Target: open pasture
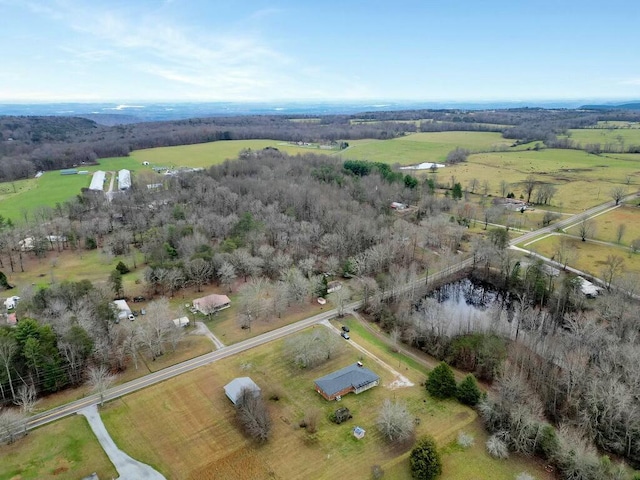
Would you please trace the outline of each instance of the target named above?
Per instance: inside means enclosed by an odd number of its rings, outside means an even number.
[[[84,417],[74,415],[35,430],[13,444],[0,446],[0,480],[33,480],[78,479],[96,472],[100,478],[115,478],[117,473],[95,437]]]
[[[630,145],[640,145],[640,124],[635,123],[631,123],[628,128],[621,125],[611,126],[600,126],[597,128],[575,129],[569,130],[568,138],[581,144],[583,148],[586,144],[594,144],[598,143],[602,146],[609,144],[617,149],[619,147],[624,148]]]
[[[461,429],[472,429],[477,417],[474,411],[453,401],[433,401],[420,385],[392,390],[384,386],[393,380],[393,375],[379,364],[343,343],[343,349],[323,366],[304,371],[292,365],[283,354],[283,340],[248,351],[240,356],[231,357],[110,403],[103,412],[104,421],[117,444],[133,457],[152,465],[169,478],[214,479],[285,479],[332,478],[345,475],[354,479],[369,479],[371,466],[378,464],[390,473],[385,478],[406,478],[408,446],[395,448],[388,446],[375,427],[378,411],[385,398],[405,400],[412,414],[420,419],[416,435],[433,434],[441,447],[449,444]],[[250,376],[262,389],[272,418],[272,436],[265,445],[256,445],[241,434],[235,422],[233,406],[225,396],[223,386],[237,376]],[[327,402],[314,391],[312,380],[360,359],[381,377],[381,385],[358,395],[348,394],[339,402]],[[498,462],[512,466],[506,472],[502,467],[495,476],[492,467],[495,461],[487,458],[487,476],[500,480],[509,480],[525,468],[515,459]],[[312,435],[297,425],[304,415],[313,410],[319,411],[318,432]],[[335,425],[328,420],[329,413],[342,406],[347,406],[355,417],[342,425]],[[350,433],[356,424],[368,431],[363,440],[356,440]],[[466,452],[460,452],[459,461],[472,461],[476,455],[483,455],[481,444],[478,451],[468,458]],[[424,378],[421,373],[410,369],[403,372],[412,379]],[[537,478],[547,478],[538,470]],[[366,348],[370,348],[366,342],[357,339]],[[278,394],[278,401],[268,399]],[[450,478],[467,478],[460,474]]]
[[[597,277],[601,277],[601,273],[606,262],[607,256],[614,255],[624,258],[624,272],[637,274],[640,273],[640,254],[636,253],[632,253],[629,249],[622,247],[609,246],[592,242],[582,242],[580,238],[572,237],[566,237],[577,254],[577,259],[568,266],[570,266],[590,274]],[[559,235],[550,235],[525,247],[523,247],[550,258],[553,257],[558,249],[559,243],[562,237]]]
[[[591,220],[595,226],[595,231],[594,238],[606,242],[617,243],[618,229],[620,225],[624,225],[624,232],[622,236],[620,244],[628,247],[634,239],[640,239],[640,208],[636,206],[622,206],[618,208],[597,216]],[[578,226],[574,226],[566,231],[573,235],[579,235],[579,230]]]
[[[347,150],[341,152],[340,156],[344,159],[366,160],[391,164],[411,165],[426,162],[443,162],[449,152],[457,147],[465,148],[471,151],[484,151],[502,148],[509,148],[513,141],[504,139],[500,133],[482,132],[431,132],[427,133],[416,133],[389,140],[358,140],[349,142],[350,146]]]
[[[309,149],[273,140],[231,140],[197,144],[155,148],[133,151],[129,157],[139,165],[146,160],[153,166],[206,168],[221,163],[228,159],[236,159],[241,151],[245,149],[260,150],[271,146],[292,155],[300,153],[309,153]]]
[[[499,196],[500,181],[505,180],[510,184],[509,191],[513,192],[517,198],[524,193],[523,182],[528,175],[532,175],[540,182],[553,184],[558,190],[550,204],[569,212],[578,212],[595,205],[610,200],[609,193],[614,186],[623,186],[633,192],[640,180],[640,157],[627,155],[623,158],[588,155],[585,151],[571,150],[545,149],[538,151],[494,152],[471,155],[466,162],[442,169],[436,173],[438,183],[450,184],[452,176],[465,187],[475,177],[481,186],[486,179],[490,185],[490,195]],[[631,184],[627,185],[627,175],[630,176]]]

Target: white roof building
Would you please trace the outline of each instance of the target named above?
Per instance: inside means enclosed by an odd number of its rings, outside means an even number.
[[[13,309],[16,308],[17,304],[21,297],[17,296],[11,296],[4,301],[4,304],[7,310]]]
[[[97,171],[93,174],[89,189],[89,190],[96,191],[103,191],[105,179],[106,179],[106,172],[102,171]]]
[[[118,318],[119,320],[126,319],[133,313],[125,300],[114,300],[113,303],[118,311]]]
[[[184,317],[177,318],[173,320],[173,324],[174,323],[176,327],[187,327],[190,323],[190,321],[188,317],[184,316]]]
[[[119,190],[126,190],[130,188],[131,188],[131,173],[128,169],[123,169],[118,172],[118,186]]]

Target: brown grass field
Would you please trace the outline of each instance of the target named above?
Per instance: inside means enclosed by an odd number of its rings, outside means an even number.
[[[624,272],[634,274],[640,273],[640,254],[634,254],[628,249],[621,247],[609,246],[591,242],[582,242],[579,238],[571,237],[567,237],[572,245],[576,250],[578,255],[577,260],[570,265],[575,268],[600,277],[608,255],[616,255],[624,259]],[[561,237],[558,235],[551,235],[543,238],[527,246],[526,248],[547,257],[552,257],[556,251]]]
[[[0,480],[37,480],[78,479],[96,472],[101,479],[116,478],[117,472],[100,446],[84,417],[75,415],[58,421],[30,432],[27,436],[13,444],[0,446]]]
[[[281,341],[251,350],[242,355],[223,360],[111,403],[103,411],[104,421],[117,444],[135,458],[151,464],[169,478],[212,479],[320,479],[346,475],[353,479],[369,478],[372,465],[390,466],[388,478],[406,478],[408,446],[390,448],[377,431],[375,425],[378,409],[385,398],[403,399],[413,414],[421,420],[416,435],[433,434],[441,446],[447,446],[461,429],[477,432],[476,412],[453,401],[435,401],[429,398],[420,385],[394,390],[380,386],[359,395],[347,395],[338,403],[325,401],[313,390],[313,379],[360,359],[360,353],[344,344],[344,350],[323,366],[308,371],[296,369],[283,357]],[[271,439],[264,445],[256,445],[240,433],[235,422],[233,407],[224,394],[223,386],[236,376],[249,376],[262,387],[265,399],[278,392],[279,401],[267,400],[273,424]],[[513,460],[498,462],[487,458],[484,478],[511,479],[519,472],[526,469],[533,471],[529,462]],[[297,426],[299,422],[311,409],[320,411],[319,431],[313,436]],[[344,425],[334,425],[326,418],[337,406],[347,406],[355,417]],[[363,361],[381,376],[383,385],[392,380],[392,374],[367,357]],[[459,460],[475,462],[484,455],[480,439],[479,451],[457,453]],[[356,424],[368,430],[365,438],[359,442],[350,434]],[[414,381],[424,379],[421,373],[409,370],[402,371]],[[448,478],[457,479],[468,478],[464,470]],[[536,478],[546,478],[538,468]]]
[[[595,226],[595,239],[610,242],[617,242],[617,233],[619,224],[625,225],[625,230],[621,240],[621,245],[629,246],[633,240],[640,238],[640,208],[636,206],[626,205],[593,218]],[[579,235],[578,227],[575,226],[572,228],[566,231],[574,235]]]

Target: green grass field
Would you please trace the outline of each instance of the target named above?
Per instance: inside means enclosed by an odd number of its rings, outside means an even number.
[[[239,152],[245,149],[260,150],[271,146],[292,155],[300,153],[309,153],[310,149],[288,144],[284,142],[269,140],[238,140],[236,141],[223,141],[190,145],[156,148],[133,151],[130,156],[138,165],[145,161],[150,162],[150,166],[163,166],[167,167],[180,166],[199,168],[203,168],[222,163],[226,160],[237,158]]]
[[[449,152],[459,146],[474,151],[484,151],[501,148],[507,148],[514,142],[503,138],[500,133],[480,132],[432,132],[412,134],[390,140],[358,140],[349,142],[350,146],[347,150],[341,152],[340,156],[345,159],[367,160],[392,164],[410,165],[425,162],[443,162]]]
[[[340,403],[326,401],[314,391],[312,380],[362,358],[360,353],[344,342],[342,351],[323,366],[308,371],[294,368],[282,354],[283,342],[279,341],[251,350],[240,356],[231,357],[113,402],[103,412],[103,419],[116,443],[130,455],[152,465],[169,478],[184,479],[266,479],[333,478],[344,475],[354,479],[369,479],[371,466],[379,464],[389,473],[385,478],[400,479],[406,477],[408,447],[390,448],[377,431],[374,423],[384,398],[404,399],[413,415],[420,419],[416,435],[432,434],[443,448],[451,443],[461,428],[482,436],[475,412],[453,401],[435,401],[429,398],[421,385],[393,390],[380,386],[358,395],[346,395]],[[268,400],[273,426],[271,439],[265,445],[257,446],[243,436],[236,425],[232,406],[224,394],[223,386],[236,376],[249,376],[261,386],[266,399],[278,392],[279,401]],[[451,463],[448,459],[453,452],[445,452],[445,465],[452,465],[443,478],[464,479],[470,470],[453,465],[459,462],[474,462],[482,458],[477,474],[482,478],[512,480],[515,474],[524,470],[532,471],[538,479],[548,478],[543,471],[533,469],[528,461],[514,459],[498,462],[485,455],[481,440],[476,449],[458,453]],[[312,410],[320,411],[318,433],[311,435],[297,425],[306,413]],[[328,420],[328,414],[339,406],[347,406],[355,417],[345,424],[335,425]],[[384,368],[367,357],[362,360],[382,378],[382,384],[388,384],[394,377]],[[363,440],[358,441],[350,433],[355,424],[361,426],[368,432]],[[408,367],[408,378],[424,378],[424,374]],[[364,338],[357,339],[366,349],[376,349]]]
[[[592,220],[595,225],[595,230],[594,239],[615,243],[617,242],[617,233],[619,225],[624,225],[625,229],[620,244],[625,246],[629,246],[633,240],[640,238],[640,208],[636,206],[623,206],[603,214],[596,217]],[[579,235],[579,228],[575,226],[566,231],[573,235]]]
[[[616,125],[615,128],[609,128],[605,125],[598,125],[599,128],[573,129],[569,131],[568,138],[576,142],[580,143],[583,147],[587,144],[591,144],[600,143],[603,147],[606,143],[616,147],[627,147],[630,145],[640,145],[640,124],[630,124],[630,128],[624,128],[620,125]]]
[[[31,432],[24,438],[13,444],[0,446],[0,480],[31,480],[78,479],[96,472],[101,479],[116,478],[117,472],[102,449],[84,417],[75,415],[37,429]]]

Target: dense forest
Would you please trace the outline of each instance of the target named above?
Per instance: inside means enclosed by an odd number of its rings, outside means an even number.
[[[462,130],[500,132],[506,137],[522,143],[539,141],[556,148],[588,148],[596,152],[612,149],[635,152],[640,146],[584,146],[558,137],[569,129],[591,126],[602,120],[640,121],[640,113],[631,111],[523,109],[476,111],[450,110],[422,110],[399,112],[376,112],[353,115],[334,115],[317,117],[253,116],[222,117],[108,126],[100,125],[89,119],[66,117],[0,117],[0,181],[28,178],[37,171],[67,168],[83,163],[91,163],[100,158],[124,156],[137,149],[228,140],[263,139],[328,143],[363,138],[388,139],[416,131],[429,132]]]

